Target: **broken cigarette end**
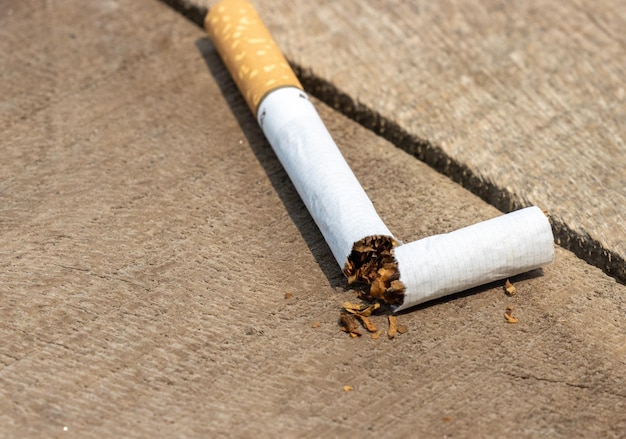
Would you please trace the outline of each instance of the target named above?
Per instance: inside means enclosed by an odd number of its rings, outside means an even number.
[[[347,278],[349,284],[356,283],[363,283],[371,286],[366,298],[380,300],[387,304],[400,305],[404,302],[405,285],[400,281],[400,275],[397,262],[394,256],[394,249],[399,243],[390,236],[377,235],[366,237],[355,243],[350,254],[347,259],[343,271]]]

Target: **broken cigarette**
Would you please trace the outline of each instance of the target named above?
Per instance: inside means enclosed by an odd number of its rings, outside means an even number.
[[[339,265],[344,268],[355,244],[368,237],[373,252],[379,247],[391,248],[395,243],[390,232],[378,215],[369,198],[354,175],[280,50],[251,4],[246,0],[223,0],[211,8],[205,20],[205,26],[223,60],[256,117],[264,133],[325,239]]]
[[[343,157],[324,124],[280,50],[251,4],[246,0],[222,0],[211,8],[205,20],[205,26],[217,50],[331,250],[333,255],[350,283],[359,282],[369,285],[368,296],[391,305],[399,311],[429,300],[538,268],[552,261],[554,254],[552,231],[547,217],[536,207],[525,209],[443,235],[434,236],[401,246],[379,216],[370,200]]]

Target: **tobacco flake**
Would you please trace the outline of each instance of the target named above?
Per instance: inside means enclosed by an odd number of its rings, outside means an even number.
[[[512,296],[516,294],[517,292],[516,288],[507,278],[504,288],[507,295]]]
[[[322,324],[318,321],[314,321],[311,326],[313,328],[319,328],[321,325]]]
[[[400,334],[404,334],[408,332],[408,327],[404,325],[398,325],[397,330],[398,333]]]
[[[375,278],[372,282],[370,286],[370,290],[369,292],[370,296],[376,299],[380,300],[384,300],[384,293],[386,289],[384,281],[380,278]]]
[[[391,339],[395,337],[398,331],[398,326],[397,317],[393,315],[389,315],[388,318],[389,323],[388,336]]]
[[[349,302],[345,302],[342,306],[345,311],[351,314],[360,316],[365,317],[369,317],[372,313],[380,308],[380,303],[374,303],[373,305],[367,306],[360,304],[356,304]]]
[[[285,299],[290,299],[294,297],[294,294],[291,292],[286,292],[284,296]]]
[[[514,324],[519,322],[519,321],[516,317],[512,316],[513,305],[509,305],[506,310],[504,314],[504,316],[508,324],[509,323]]]
[[[341,330],[350,334],[350,336],[354,338],[362,335],[360,331],[357,323],[354,317],[348,313],[342,312],[339,319],[341,326]]]
[[[364,327],[370,332],[373,333],[377,331],[377,329],[373,322],[367,317],[360,314],[355,314],[356,317],[362,322]]]
[[[381,304],[377,302],[359,312],[360,315],[364,317],[369,317],[374,312],[380,308]]]
[[[353,314],[359,313],[363,309],[363,305],[361,304],[357,304],[349,302],[344,302],[342,306],[346,312]]]
[[[348,385],[345,385],[343,388],[343,389],[345,392],[349,392],[353,390],[353,387]]]

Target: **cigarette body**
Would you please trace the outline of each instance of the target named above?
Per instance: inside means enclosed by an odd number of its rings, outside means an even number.
[[[329,246],[339,266],[343,268],[356,242],[368,236],[384,235],[391,236],[390,232],[377,213],[372,203],[343,157],[311,102],[303,91],[294,87],[285,87],[271,92],[262,100],[257,113],[257,119],[271,145]]]
[[[553,261],[554,257],[553,235],[549,221],[540,208],[533,206],[445,234],[432,236],[397,247],[395,253],[401,280],[406,289],[403,303],[395,309],[399,311],[421,303],[494,281],[503,279],[541,267]]]

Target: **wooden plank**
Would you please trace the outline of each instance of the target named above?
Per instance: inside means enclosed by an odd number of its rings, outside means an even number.
[[[530,204],[537,204],[550,211],[555,220],[555,230],[560,244],[626,282],[626,90],[623,82],[626,75],[626,8],[621,0],[558,2],[535,0],[527,2],[488,1],[392,2],[276,1],[255,0],[255,4],[290,60],[302,69],[303,83],[326,101],[386,136],[505,212]],[[192,2],[206,7],[216,2],[199,0]],[[345,93],[340,102],[336,96]]]
[[[626,288],[559,247],[556,262],[542,273],[516,278],[516,297],[506,297],[501,285],[489,285],[398,317],[410,331],[392,340],[350,339],[337,326],[340,303],[354,297],[292,186],[203,33],[160,3],[149,1],[86,2],[79,0],[17,2],[2,25],[0,181],[0,437],[359,437],[458,436],[462,437],[619,436],[626,426],[623,407],[626,396]],[[321,114],[383,218],[398,237],[406,241],[458,228],[499,214],[496,209],[371,132],[316,101]],[[507,325],[502,314],[511,303],[520,323]]]

